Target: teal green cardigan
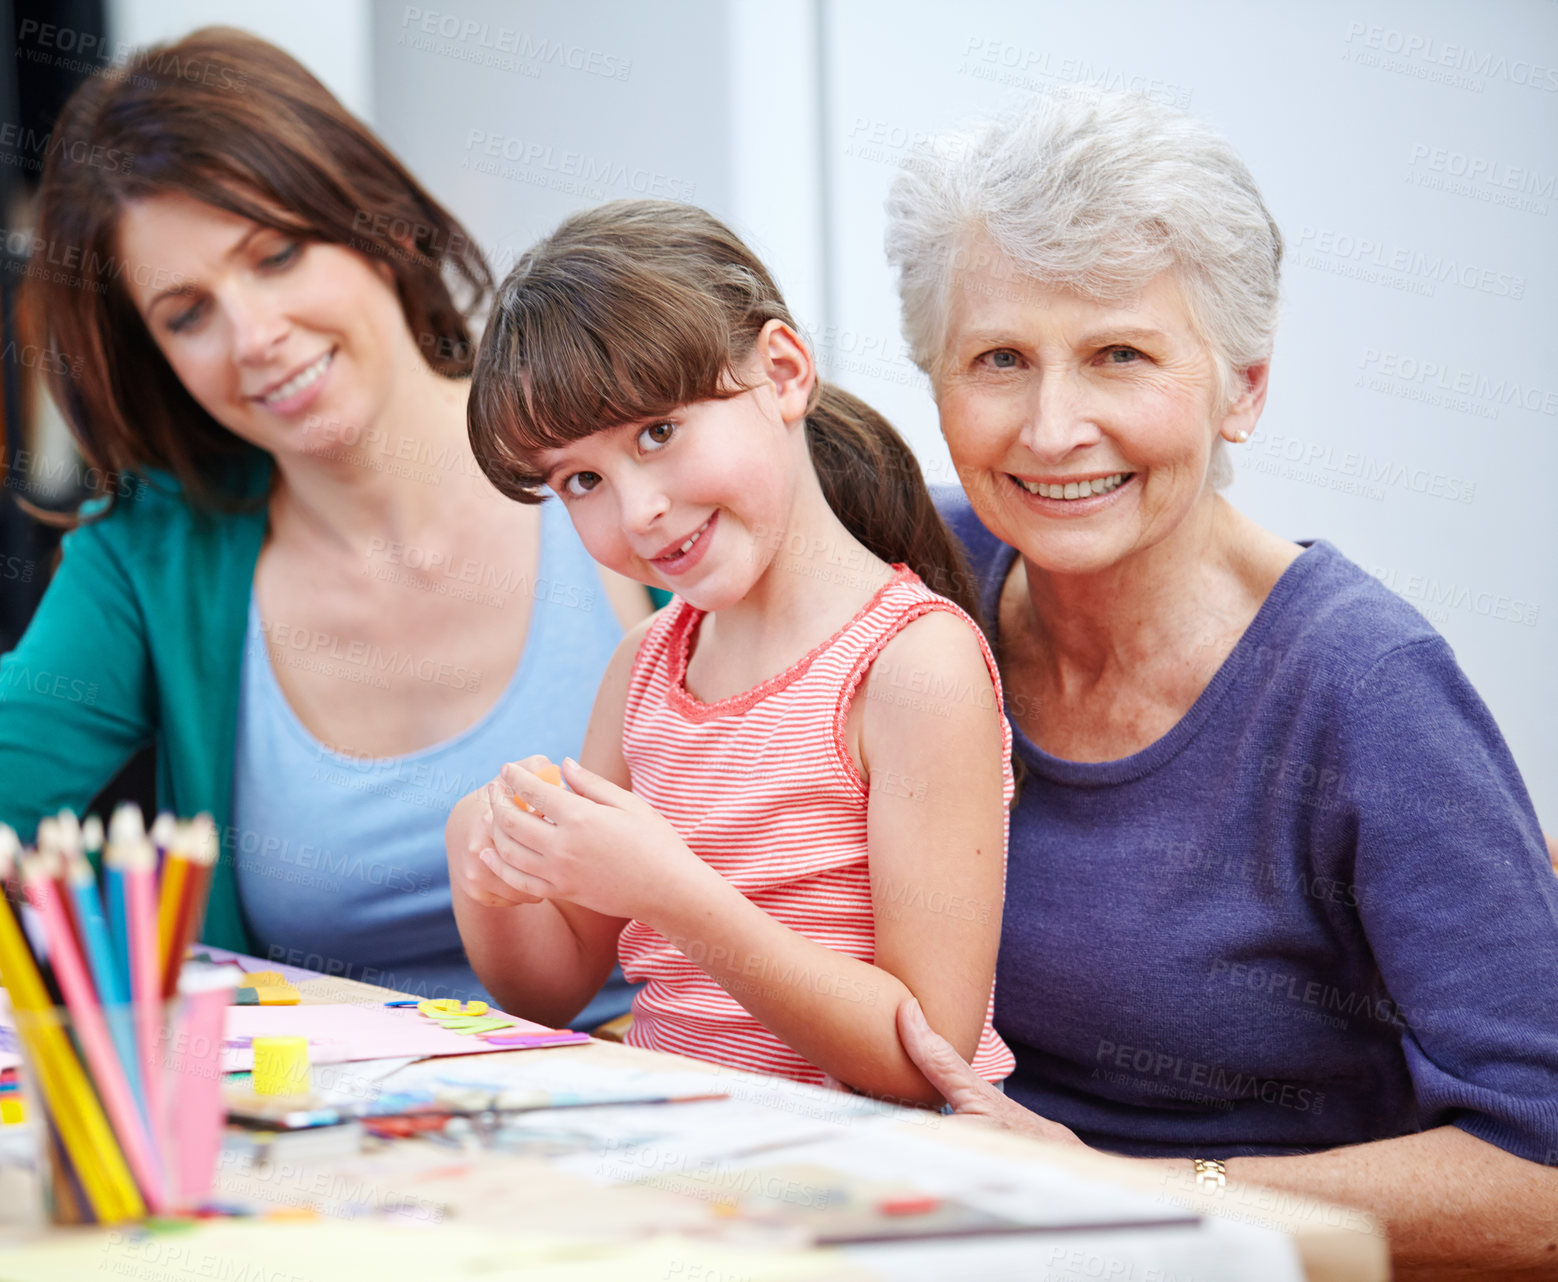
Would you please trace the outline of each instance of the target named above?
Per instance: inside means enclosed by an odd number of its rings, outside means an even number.
[[[202,936],[208,944],[252,952],[252,944],[239,909],[230,835],[238,699],[247,612],[256,561],[267,529],[266,494],[273,466],[268,455],[255,451],[240,464],[231,490],[250,503],[244,511],[208,513],[189,505],[170,476],[124,477],[113,511],[65,536],[62,562],[17,649],[0,660],[0,818],[30,842],[41,817],[67,807],[80,812],[140,747],[155,742],[159,807],[186,817],[209,811],[224,837]]]

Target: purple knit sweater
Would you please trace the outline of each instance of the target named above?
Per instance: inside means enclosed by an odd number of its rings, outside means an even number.
[[[1526,1159],[1558,1163],[1558,890],[1530,799],[1498,729],[1444,641],[1416,611],[1325,542],[1315,542],[1285,571],[1244,636],[1183,719],[1156,743],[1122,760],[1082,764],[1047,755],[1014,725],[1014,752],[1028,766],[1011,829],[1006,904],[996,985],[996,1026],[1018,1059],[1008,1094],[1100,1148],[1141,1156],[1282,1154],[1356,1143],[1450,1123]],[[984,530],[960,492],[940,493],[937,503],[965,545],[993,634],[996,600],[1016,554]]]

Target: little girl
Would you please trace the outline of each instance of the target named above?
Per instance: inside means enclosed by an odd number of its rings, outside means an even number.
[[[523,258],[502,286],[477,359],[468,414],[479,464],[499,490],[524,503],[556,493],[597,562],[676,597],[622,641],[599,691],[579,763],[563,763],[564,792],[519,763],[456,807],[446,831],[457,918],[472,966],[507,1010],[557,1025],[575,1017],[620,958],[629,979],[648,982],[635,999],[629,1043],[895,1099],[940,1102],[899,1045],[894,1012],[912,994],[930,1022],[990,1081],[1006,1077],[1014,1060],[991,1026],[1012,773],[995,663],[976,625],[959,556],[902,438],[864,403],[817,380],[812,359],[767,270],[729,229],[703,210],[666,202],[617,202],[571,218]]]

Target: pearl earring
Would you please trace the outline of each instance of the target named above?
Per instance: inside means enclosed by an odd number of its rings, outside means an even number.
[[[1250,433],[1246,430],[1239,430],[1236,434],[1235,438],[1237,443],[1245,443],[1249,438]]]

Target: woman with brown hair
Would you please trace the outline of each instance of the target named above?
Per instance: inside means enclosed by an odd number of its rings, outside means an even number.
[[[449,807],[523,743],[560,755],[578,751],[593,692],[624,627],[649,611],[643,588],[599,574],[564,520],[506,500],[479,473],[465,435],[465,410],[474,351],[469,318],[492,290],[487,266],[465,230],[325,88],[285,52],[239,31],[211,27],[94,78],[65,107],[42,186],[27,309],[41,342],[67,357],[52,389],[104,491],[65,540],[63,562],[26,636],[0,667],[0,818],[27,834],[44,813],[85,804],[135,749],[156,741],[160,805],[183,814],[211,811],[224,834],[204,940],[291,963],[434,995],[481,995],[455,928],[440,836]],[[626,1007],[621,998],[589,1012],[604,1018]]]

